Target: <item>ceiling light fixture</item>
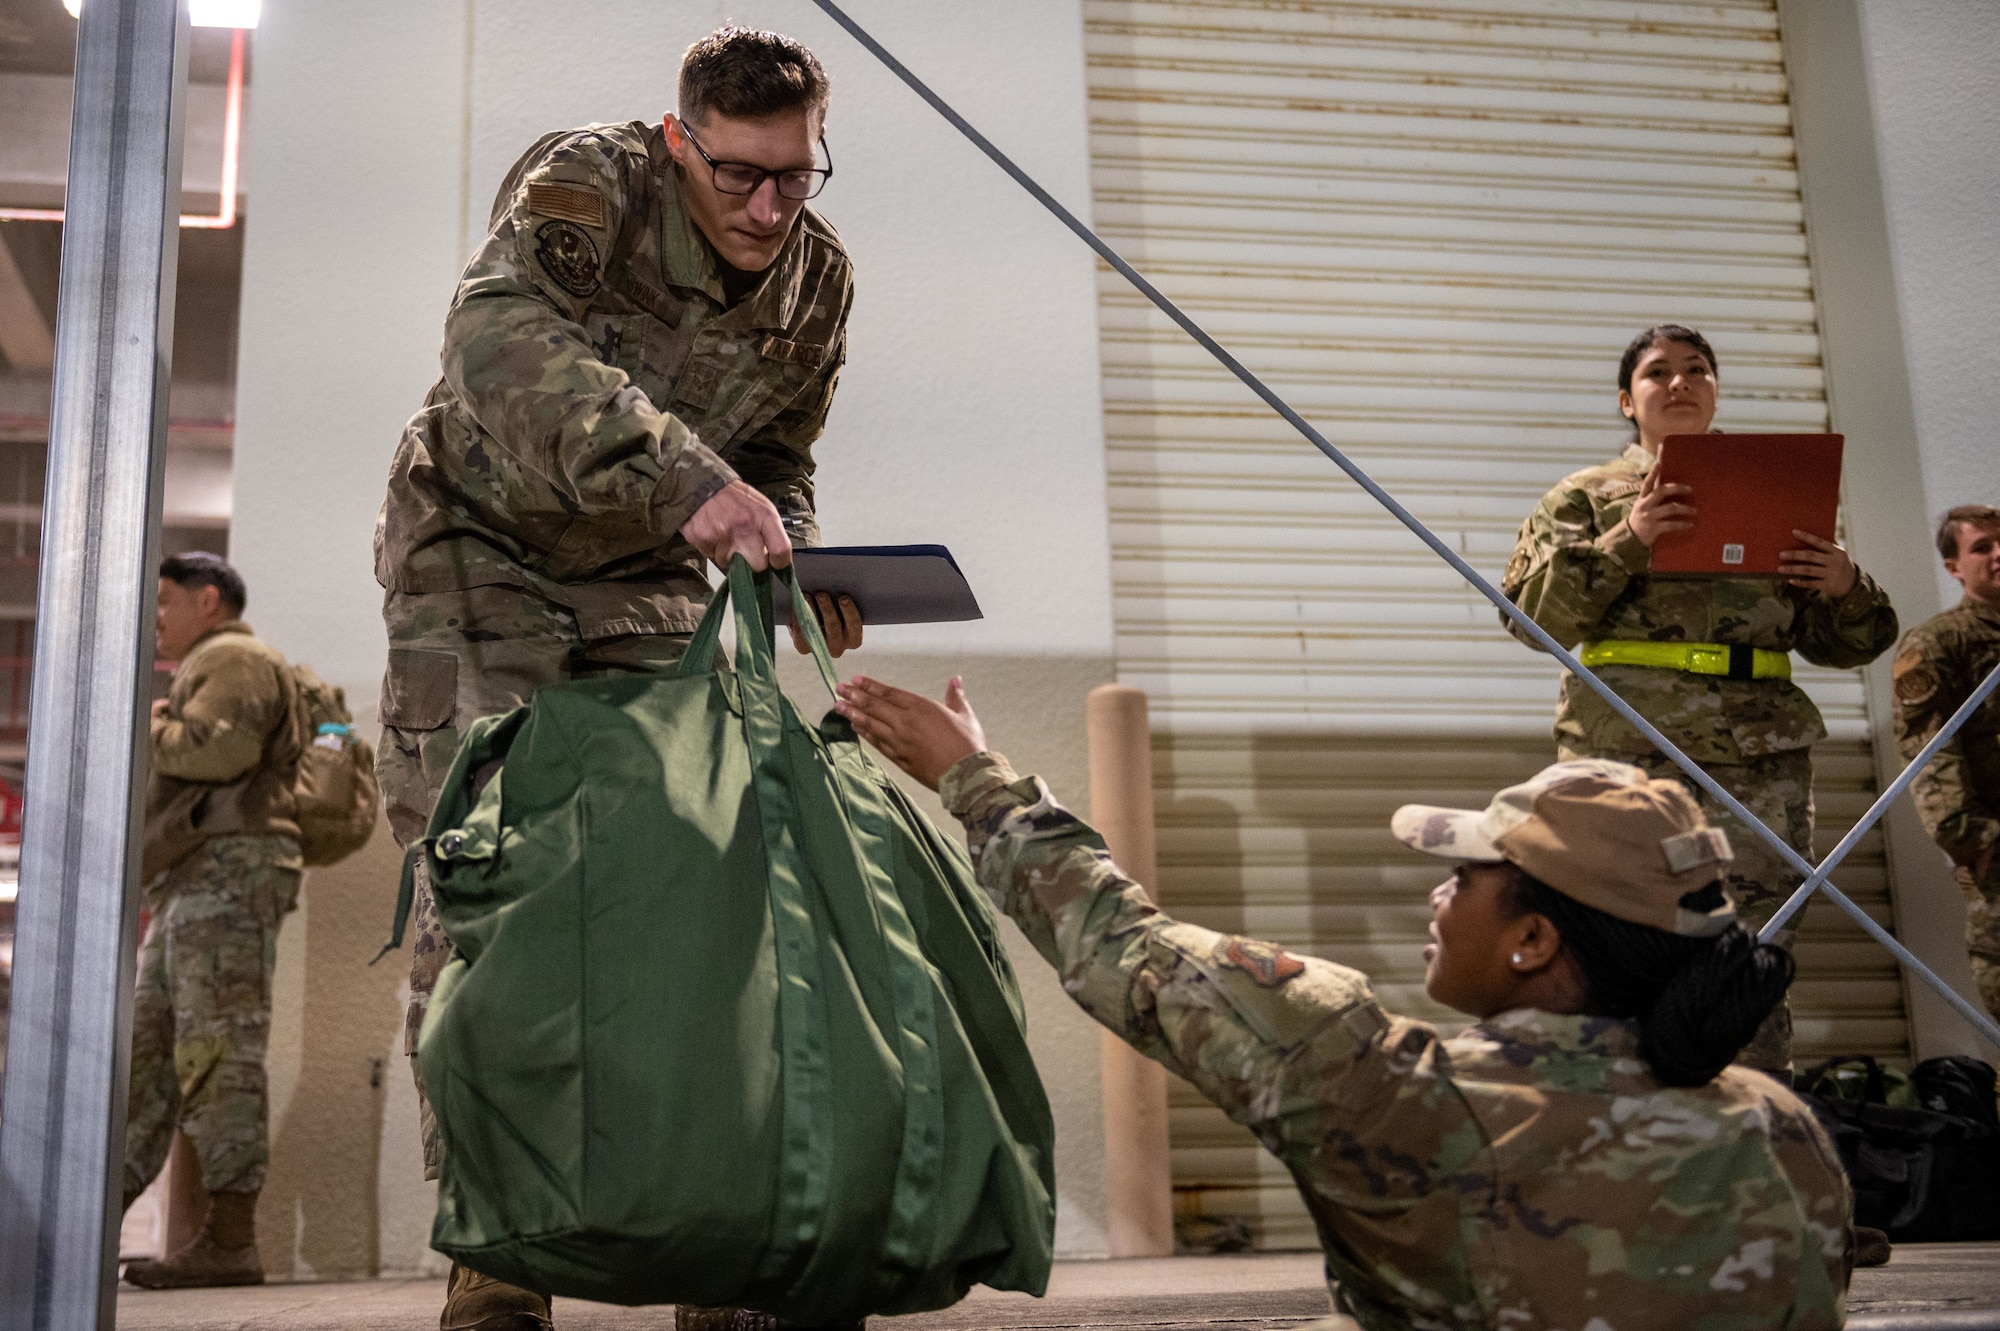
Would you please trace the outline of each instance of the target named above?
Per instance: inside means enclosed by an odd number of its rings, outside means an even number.
[[[253,29],[258,26],[262,0],[188,0],[190,26],[244,29]],[[82,0],[63,0],[64,9],[74,17],[80,14]]]

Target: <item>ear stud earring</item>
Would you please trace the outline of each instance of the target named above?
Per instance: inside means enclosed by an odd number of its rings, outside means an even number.
[[[1521,953],[1516,952],[1511,955],[1511,963],[1516,966],[1523,965],[1523,958]]]

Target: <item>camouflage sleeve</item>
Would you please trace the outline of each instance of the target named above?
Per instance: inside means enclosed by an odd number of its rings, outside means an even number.
[[[195,673],[182,700],[151,721],[151,770],[179,780],[221,783],[232,781],[247,773],[262,759],[265,742],[283,698],[272,666],[263,658],[222,648],[210,648],[192,665]]]
[[[1975,687],[1959,654],[1922,626],[1906,635],[1892,666],[1893,720],[1898,746],[1905,761],[1913,760]],[[1961,866],[1974,866],[1985,848],[2000,839],[2000,812],[1983,801],[1970,775],[1961,738],[1954,734],[1912,783],[1911,792],[1925,827],[1941,847]]]
[[[1899,631],[1898,619],[1887,595],[1871,577],[1857,570],[1857,580],[1846,596],[1836,601],[1802,588],[1785,587],[1785,593],[1798,605],[1794,649],[1810,663],[1831,668],[1855,668],[1870,662],[1894,645]]]
[[[1342,1102],[1344,1083],[1368,1080],[1397,1060],[1381,1056],[1383,1035],[1392,1028],[1363,974],[1319,959],[1296,957],[1273,946],[1176,921],[1158,910],[1110,858],[1100,835],[1055,801],[1039,778],[1019,778],[999,755],[980,752],[948,771],[939,788],[947,806],[965,825],[980,882],[1058,972],[1065,990],[1095,1020],[1193,1085],[1277,1152],[1321,1139],[1327,1106]]]
[[[607,262],[625,223],[628,196],[626,162],[610,144],[587,132],[558,137],[516,167],[496,204],[490,234],[467,268],[447,320],[442,360],[445,378],[503,454],[493,462],[497,476],[512,468],[552,486],[583,517],[625,515],[667,538],[736,474],[676,416],[658,409],[624,372],[597,356],[578,320],[605,282]]]
[[[1500,590],[1566,648],[1588,639],[1633,577],[1647,572],[1651,552],[1622,519],[1606,531],[1597,532],[1594,512],[1583,490],[1572,486],[1560,486],[1548,493],[1523,525]],[[1502,614],[1503,627],[1523,641],[1536,646],[1519,627]]]
[[[823,432],[845,358],[846,344],[844,330],[826,363],[784,410],[752,437],[730,450],[730,460],[742,478],[770,498],[783,518],[788,534],[796,545],[811,547],[822,543],[816,518],[812,447]],[[851,299],[851,279],[844,281],[838,316],[843,329]]]

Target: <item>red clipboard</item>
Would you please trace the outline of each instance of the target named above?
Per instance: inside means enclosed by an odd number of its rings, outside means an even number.
[[[1667,436],[1662,442],[1657,463],[1660,484],[1690,484],[1697,518],[1691,531],[1662,534],[1653,545],[1650,570],[1656,574],[1778,575],[1780,552],[1800,547],[1794,529],[1834,540],[1844,436],[1837,434],[1703,434]]]

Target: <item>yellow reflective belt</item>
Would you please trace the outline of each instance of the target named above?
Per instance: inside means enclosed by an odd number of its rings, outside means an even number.
[[[1792,673],[1788,653],[1733,644],[1659,642],[1638,640],[1605,640],[1585,644],[1578,656],[1584,666],[1594,668],[1603,665],[1634,665],[1740,679],[1789,679]]]

